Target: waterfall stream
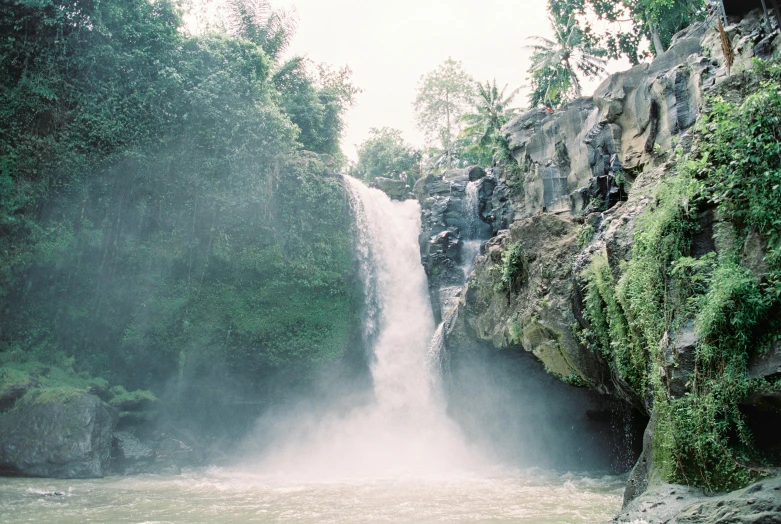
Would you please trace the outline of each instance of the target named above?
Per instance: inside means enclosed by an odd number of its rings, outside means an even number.
[[[483,464],[477,453],[465,443],[457,426],[446,416],[436,355],[430,355],[430,345],[435,328],[427,287],[427,279],[420,260],[418,237],[420,230],[420,207],[415,200],[393,201],[382,191],[370,188],[350,177],[344,177],[355,219],[359,268],[365,291],[365,315],[364,336],[370,352],[374,401],[337,416],[328,416],[289,427],[282,439],[269,449],[261,465],[262,469],[300,478],[329,479],[360,477],[441,477],[474,470]]]
[[[427,291],[426,276],[420,261],[418,238],[420,230],[420,207],[416,201],[393,202],[380,190],[369,188],[351,177],[345,178],[355,216],[361,276],[365,287],[367,318],[365,335],[372,347],[373,362],[371,368],[378,408],[392,415],[394,411],[405,410],[404,416],[414,413],[420,416],[433,408],[430,374],[431,370],[427,358],[427,348],[434,330],[433,316]]]

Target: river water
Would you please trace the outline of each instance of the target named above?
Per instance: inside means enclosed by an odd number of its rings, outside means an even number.
[[[296,482],[214,468],[184,473],[176,477],[156,476],[121,477],[92,480],[0,479],[0,522],[103,523],[370,523],[565,523],[606,522],[620,510],[623,479],[615,477],[595,478],[570,474],[558,475],[537,470],[496,475],[452,477],[445,479],[358,478],[334,482]]]
[[[258,440],[265,443],[251,452],[251,441],[229,467],[186,471],[180,476],[136,476],[88,480],[0,479],[0,522],[70,522],[198,523],[203,522],[398,523],[461,522],[570,523],[607,521],[620,510],[623,481],[620,477],[515,469],[497,465],[466,438],[447,414],[437,353],[430,350],[435,327],[419,250],[420,208],[416,201],[393,202],[383,193],[346,176],[345,181],[355,218],[360,272],[364,283],[366,319],[363,336],[371,353],[372,401],[352,409],[324,413],[301,413],[295,410],[258,422]]]

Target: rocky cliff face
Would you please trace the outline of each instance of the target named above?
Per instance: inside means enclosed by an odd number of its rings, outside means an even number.
[[[428,279],[432,305],[437,323],[455,307],[458,295],[465,282],[467,272],[477,252],[469,252],[469,247],[478,247],[479,241],[488,239],[494,231],[492,227],[493,197],[497,183],[497,179],[478,166],[465,169],[451,170],[442,177],[427,176],[417,181],[414,187],[414,193],[422,207],[422,228],[419,240],[422,260]]]
[[[779,39],[765,33],[757,11],[726,28],[736,60],[730,67],[725,63],[721,36],[713,23],[697,23],[675,37],[670,49],[654,61],[608,77],[591,98],[581,98],[557,111],[533,110],[518,116],[503,128],[520,170],[495,168],[481,177],[480,216],[493,237],[486,243],[463,292],[448,291],[459,284],[456,270],[462,255],[463,226],[459,221],[465,172],[420,180],[414,191],[423,206],[424,224],[421,247],[437,310],[451,309],[445,324],[445,344],[449,353],[468,352],[476,341],[487,341],[495,347],[532,352],[550,373],[571,384],[583,386],[623,400],[648,416],[654,405],[652,392],[617,372],[617,355],[589,348],[581,333],[591,328],[585,310],[584,297],[589,284],[584,273],[597,260],[604,261],[608,276],[617,283],[632,255],[635,226],[639,217],[656,203],[654,193],[659,183],[673,172],[681,153],[692,149],[691,129],[700,116],[704,98],[715,92],[738,99],[746,93],[740,73],[754,67],[753,57],[778,56]],[[692,321],[667,332],[659,343],[660,363],[644,362],[643,366],[659,366],[661,379],[671,398],[679,398],[689,391],[697,337]],[[691,256],[697,258],[718,251],[716,229],[724,228],[711,207],[699,210],[698,232],[692,239]],[[654,466],[649,443],[629,483],[627,502],[647,488]],[[778,373],[777,349],[751,358],[749,376],[769,379]],[[747,238],[741,254],[743,266],[761,272],[764,263],[762,240]],[[767,411],[773,395],[767,392],[745,402]]]

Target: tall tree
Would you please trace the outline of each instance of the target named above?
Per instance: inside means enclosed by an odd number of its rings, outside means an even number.
[[[447,167],[452,167],[457,135],[460,127],[460,118],[469,108],[473,103],[475,92],[475,83],[471,76],[464,71],[461,63],[449,58],[433,71],[421,77],[418,86],[418,93],[414,103],[414,107],[418,126],[425,134],[430,145],[438,142],[446,159]]]
[[[541,102],[552,106],[582,96],[582,89],[578,73],[589,79],[605,73],[605,50],[593,47],[573,15],[562,19],[551,17],[550,21],[555,35],[555,41],[537,35],[529,38],[536,43],[529,46],[532,51],[531,65],[528,71],[533,89],[530,95],[530,102],[533,107]]]
[[[421,157],[421,153],[406,143],[402,136],[401,131],[387,127],[370,129],[370,137],[358,147],[358,161],[353,169],[353,175],[370,183],[377,177],[387,177],[412,182],[418,167]]]
[[[510,106],[518,92],[518,88],[506,95],[507,84],[499,91],[495,78],[492,83],[486,80],[485,84],[478,84],[478,95],[472,112],[462,116],[462,121],[466,126],[461,132],[461,138],[465,141],[464,150],[464,156],[480,165],[491,165],[497,152],[504,149],[504,140],[500,132],[501,128],[512,116],[515,110]]]
[[[673,35],[693,22],[704,17],[707,11],[706,0],[619,0],[615,1],[597,0],[549,0],[549,11],[555,20],[564,20],[572,16],[576,17],[581,28],[592,46],[602,46],[607,50],[609,58],[616,59],[625,56],[635,65],[651,54],[660,54],[668,48]],[[651,51],[644,51],[644,39],[652,44]],[[597,30],[593,24],[596,19],[604,29]]]
[[[277,61],[290,44],[296,30],[297,20],[294,13],[272,8],[268,0],[228,0],[226,4],[228,29],[234,35],[247,39],[260,46],[272,60]]]
[[[296,57],[287,61],[274,72],[272,80],[279,94],[280,104],[285,112],[299,130],[299,141],[305,150],[336,156],[341,156],[339,144],[344,125],[344,113],[353,103],[355,95],[361,90],[352,85],[350,78],[351,72],[348,66],[338,69],[313,64],[307,59]]]

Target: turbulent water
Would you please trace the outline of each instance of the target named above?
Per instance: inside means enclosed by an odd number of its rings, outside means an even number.
[[[514,522],[547,523],[604,522],[619,510],[622,482],[615,477],[593,478],[571,474],[556,474],[535,470],[512,470],[493,464],[465,440],[456,424],[448,418],[431,343],[435,328],[418,247],[421,211],[416,201],[393,202],[383,193],[346,176],[358,234],[358,257],[366,294],[365,338],[371,351],[373,399],[348,409],[314,412],[296,407],[260,420],[258,434],[271,441],[251,453],[245,452],[232,467],[193,471],[175,477],[147,476],[81,481],[0,479],[0,522],[309,522],[316,523],[427,522]]]
[[[0,522],[113,523],[283,523],[473,523],[498,522],[534,524],[600,522],[608,521],[619,510],[622,483],[611,477],[596,479],[571,475],[557,476],[536,472],[490,477],[471,476],[437,480],[409,478],[358,478],[336,482],[282,482],[277,478],[218,470],[209,470],[168,477],[147,476],[79,481],[29,479],[0,479]]]

